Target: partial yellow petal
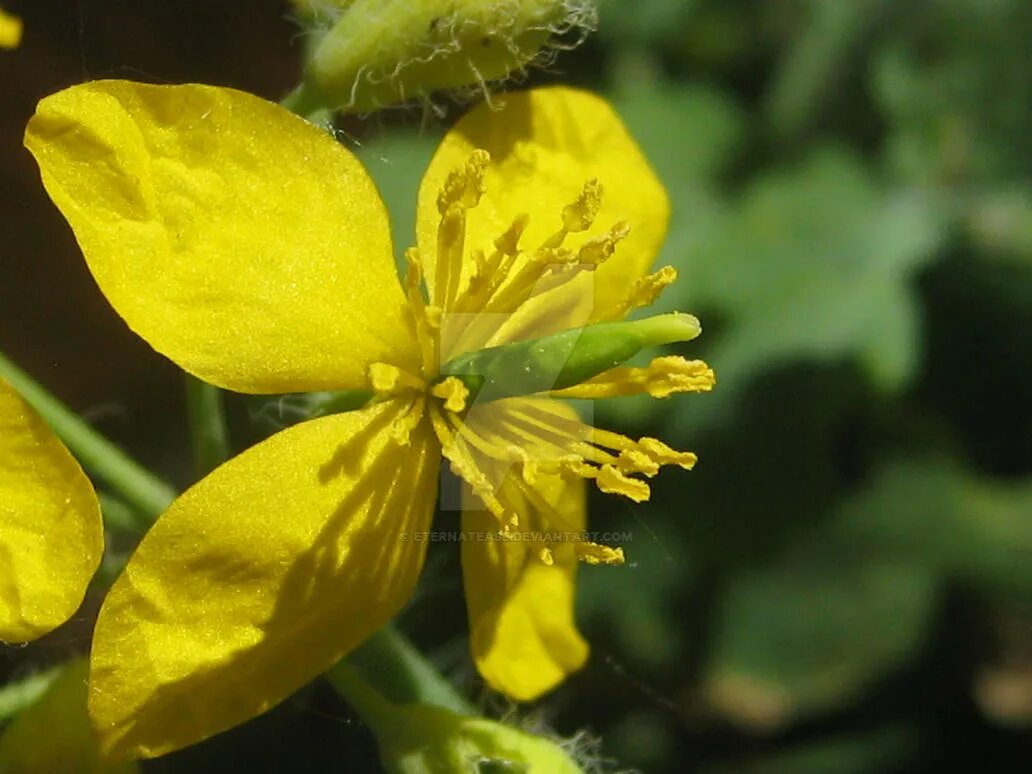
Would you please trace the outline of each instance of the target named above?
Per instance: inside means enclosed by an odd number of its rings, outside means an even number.
[[[519,514],[519,523],[502,534],[498,519],[484,510],[481,501],[466,487],[464,491],[462,562],[471,635],[471,649],[478,670],[491,687],[519,701],[531,700],[552,688],[583,665],[588,656],[588,646],[574,626],[574,585],[578,561],[576,546],[586,523],[586,484],[581,478],[568,480],[556,474],[538,472],[529,484],[515,485],[520,473],[515,466],[498,493],[509,509]],[[523,486],[532,488],[533,498],[528,496]]]
[[[520,332],[520,337],[536,336],[604,318],[621,305],[635,281],[649,270],[666,234],[669,206],[666,192],[617,115],[601,97],[561,86],[507,94],[498,100],[505,106],[499,111],[483,104],[462,118],[443,140],[423,179],[419,197],[417,234],[428,277],[435,277],[439,223],[438,195],[452,171],[464,166],[476,148],[490,152],[491,160],[484,173],[482,198],[468,213],[460,288],[467,285],[476,268],[475,249],[488,253],[524,212],[530,218],[518,239],[521,251],[534,251],[566,225],[568,232],[561,246],[576,252],[614,227],[625,223],[630,233],[616,244],[614,253],[593,272],[585,272],[552,295],[545,307],[525,311],[541,321]],[[586,261],[594,261],[591,247],[585,254]],[[577,231],[593,219],[593,227]],[[501,343],[504,337],[495,337],[490,343]]]
[[[92,486],[78,464],[45,423],[6,382],[0,379],[0,641],[23,642],[39,637],[67,620],[78,608],[103,553],[103,528],[97,499]]]
[[[63,667],[59,675],[36,702],[21,712],[0,734],[0,772],[7,774],[134,774],[140,769],[135,762],[113,763],[103,761],[87,715],[87,662],[85,658],[78,658]]]
[[[116,757],[153,757],[199,741],[265,711],[308,682],[388,621],[408,599],[422,564],[425,542],[409,540],[411,532],[427,530],[434,508],[440,452],[426,421],[401,440],[392,429],[407,417],[408,403],[388,400],[365,409],[309,421],[281,432],[226,463],[177,499],[146,536],[108,596],[100,613],[93,642],[89,708],[104,749]]]
[[[230,89],[201,85],[157,86],[120,81],[99,81],[71,87],[41,101],[24,139],[40,166],[45,188],[69,222],[101,291],[134,331],[189,372],[220,386],[244,392],[267,393],[364,387],[367,365],[380,360],[418,371],[419,357],[393,260],[386,212],[374,185],[357,160],[326,133],[269,101]]]
[[[22,35],[23,27],[21,19],[16,16],[7,13],[0,9],[0,48],[15,48],[20,44]]]

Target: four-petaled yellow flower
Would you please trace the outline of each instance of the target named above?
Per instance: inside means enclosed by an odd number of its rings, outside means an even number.
[[[410,597],[422,564],[443,455],[465,483],[463,530],[486,539],[464,541],[462,555],[474,658],[487,683],[517,699],[533,699],[582,665],[588,649],[573,625],[573,580],[577,562],[620,563],[622,551],[576,539],[585,526],[585,479],[639,501],[649,496],[646,478],[668,463],[690,468],[696,458],[647,438],[636,441],[584,425],[570,408],[544,394],[477,401],[475,378],[445,366],[465,354],[623,317],[631,309],[649,304],[676,275],[670,268],[646,275],[665,234],[669,208],[665,192],[616,116],[602,99],[560,87],[507,95],[503,110],[474,109],[445,137],[422,181],[418,203],[417,247],[409,251],[406,281],[398,283],[384,204],[358,161],[326,133],[271,103],[234,90],[196,85],[168,87],[105,80],[71,88],[41,101],[25,139],[40,164],[44,186],[70,223],[99,287],[131,328],[190,373],[229,390],[259,394],[331,389],[372,389],[375,398],[363,409],[310,420],[280,432],[223,465],[180,497],[147,534],[104,602],[92,649],[90,710],[104,745],[114,755],[154,756],[192,743],[266,710],[328,667],[389,620]],[[714,375],[703,362],[665,356],[642,368],[598,368],[595,375],[551,394],[571,398],[710,389]],[[670,322],[679,341],[698,334],[695,318],[682,314]]]
[[[92,486],[78,464],[45,423],[5,380],[0,379],[0,642],[30,642],[65,622],[78,608],[103,553],[103,529],[98,502]]]

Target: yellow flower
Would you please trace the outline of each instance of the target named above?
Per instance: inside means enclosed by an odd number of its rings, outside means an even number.
[[[462,554],[474,659],[490,685],[518,699],[534,698],[584,663],[588,649],[572,623],[573,582],[577,561],[619,563],[622,552],[576,538],[584,527],[585,479],[638,500],[649,497],[644,480],[665,463],[691,467],[695,458],[647,438],[638,442],[582,424],[568,407],[543,395],[476,402],[476,381],[457,367],[446,377],[441,367],[488,347],[622,317],[629,309],[650,303],[675,274],[671,268],[645,275],[665,234],[669,206],[664,190],[606,102],[583,92],[558,88],[506,95],[504,110],[475,109],[448,133],[427,170],[419,192],[417,238],[404,285],[397,280],[385,208],[360,163],[327,134],[275,105],[238,91],[205,86],[154,86],[103,80],[71,88],[42,100],[25,134],[48,192],[69,221],[101,290],[132,329],[188,371],[223,388],[250,393],[372,388],[376,398],[364,409],[311,420],[282,431],[229,461],[182,495],[149,531],[108,596],[98,619],[92,653],[90,710],[104,746],[115,755],[154,756],[197,741],[264,711],[319,674],[389,620],[410,597],[423,561],[442,454],[467,485]],[[714,377],[704,363],[668,357],[644,368],[615,368],[557,393],[568,398],[709,389]],[[669,322],[688,339],[699,331],[695,319],[684,314]],[[556,542],[539,530],[564,533]]]
[[[0,379],[0,642],[24,642],[36,639],[66,621],[80,606],[88,584],[98,566],[103,550],[103,530],[98,503],[91,484],[74,459],[45,423],[4,380]]]
[[[10,49],[18,47],[21,41],[23,26],[21,20],[17,17],[9,14],[0,9],[0,48],[6,48]]]

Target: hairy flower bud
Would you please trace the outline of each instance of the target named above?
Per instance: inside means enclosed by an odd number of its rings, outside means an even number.
[[[579,774],[582,770],[561,746],[553,741],[495,721],[459,715],[439,708],[425,705],[408,705],[396,708],[397,720],[390,733],[379,732],[381,759],[386,770],[394,774],[423,774],[427,772],[461,772],[484,771],[523,772],[549,772],[553,774]]]
[[[517,73],[554,47],[553,36],[573,32],[585,33],[594,28],[596,13],[593,0],[426,0],[417,4],[407,0],[295,0],[305,21],[313,26],[318,42],[313,46],[303,85],[306,104],[327,106],[349,112],[364,112],[429,96],[436,91],[471,87],[485,90],[487,83]]]

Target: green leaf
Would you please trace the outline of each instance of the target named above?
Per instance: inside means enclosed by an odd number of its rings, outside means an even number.
[[[898,391],[911,380],[919,351],[918,319],[910,282],[917,270],[929,260],[943,236],[945,222],[934,202],[916,190],[884,190],[867,173],[857,158],[839,150],[825,149],[815,153],[799,168],[771,173],[757,179],[736,204],[709,231],[709,239],[684,256],[679,267],[690,278],[689,303],[700,312],[707,359],[717,372],[718,386],[702,410],[715,419],[728,409],[754,372],[794,359],[835,360],[853,357],[879,388]],[[690,406],[679,418],[685,427],[698,421],[699,411]],[[716,335],[707,329],[709,309],[725,324]]]
[[[951,463],[935,460],[890,460],[875,472],[867,486],[834,511],[832,518],[798,538],[768,564],[731,577],[718,609],[712,655],[704,676],[704,694],[712,708],[744,724],[770,729],[852,701],[876,679],[915,655],[926,634],[935,608],[936,590],[947,579],[987,594],[1027,600],[1032,592],[1032,521],[1032,481],[1005,483],[977,479]]]
[[[1027,97],[1032,89],[1032,6],[1024,0],[937,0],[911,5],[898,15],[872,67],[872,90],[893,130],[888,153],[893,166],[905,179],[924,182],[994,183],[998,180],[1025,180],[1032,171],[1032,151],[1027,140],[1032,132],[1032,104]]]
[[[702,693],[710,707],[744,725],[771,730],[853,699],[867,684],[913,652],[929,626],[934,608],[936,586],[934,574],[926,568],[854,553],[846,545],[832,546],[818,540],[800,543],[776,564],[735,577],[719,606],[714,633],[714,656],[707,670]]]

